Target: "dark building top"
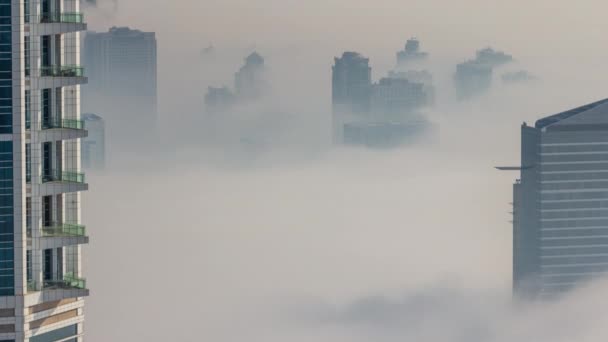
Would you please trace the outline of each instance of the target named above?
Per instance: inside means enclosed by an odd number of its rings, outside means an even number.
[[[582,126],[579,127],[592,125],[599,128],[599,125],[608,125],[608,99],[604,99],[596,102],[553,115],[541,119],[536,122],[535,127],[539,129],[549,128],[550,126],[559,130],[564,128],[558,128],[555,126]],[[608,127],[604,127],[601,129],[608,129]]]

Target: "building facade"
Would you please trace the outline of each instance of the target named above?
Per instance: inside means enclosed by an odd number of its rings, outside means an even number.
[[[105,167],[106,150],[105,143],[105,122],[103,118],[98,115],[91,113],[84,113],[82,116],[83,123],[85,124],[88,134],[88,136],[82,140],[81,148],[82,150],[82,163],[83,169],[98,170],[103,170]]]
[[[521,176],[514,186],[513,282],[515,294],[530,297],[553,297],[588,281],[608,274],[608,99],[538,120],[534,126],[522,125]]]
[[[0,183],[0,316],[0,341],[83,341],[84,299],[89,293],[82,274],[81,246],[89,242],[80,215],[80,192],[88,189],[80,164],[80,139],[87,135],[80,117],[80,85],[86,82],[80,62],[80,32],[86,29],[78,0],[1,0],[0,5]]]

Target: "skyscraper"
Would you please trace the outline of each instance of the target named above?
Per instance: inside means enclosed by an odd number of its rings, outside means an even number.
[[[107,124],[113,135],[123,147],[125,142],[132,142],[132,132],[136,130],[141,138],[156,136],[157,114],[157,44],[154,32],[144,32],[126,27],[111,27],[107,33],[87,32],[84,41],[84,63],[91,80],[90,84],[83,91],[83,106],[86,111],[97,112],[103,108],[104,116]]]
[[[80,192],[88,189],[80,164],[80,139],[86,135],[80,116],[80,85],[87,82],[80,65],[79,32],[86,29],[79,6],[79,1],[59,0],[0,0],[0,242],[0,341],[82,341],[84,297],[89,294],[82,274],[81,245],[88,242],[80,213]]]
[[[265,69],[264,60],[257,52],[254,52],[245,58],[245,63],[235,75],[235,85],[236,97],[238,101],[245,102],[258,99],[263,95],[266,89]]]
[[[98,115],[91,113],[84,113],[82,118],[88,132],[88,136],[82,140],[82,165],[85,170],[88,169],[101,170],[105,168],[106,149],[105,146],[105,122],[103,118]]]
[[[608,274],[608,180],[608,99],[537,120],[534,127],[523,124],[521,131],[522,136],[521,153],[521,177],[514,186],[514,202],[513,279],[515,293],[525,296],[551,297],[568,290],[583,282]]]
[[[362,56],[358,53],[354,52],[344,52],[341,58],[335,58],[335,63],[332,69],[332,98],[334,113],[340,112],[342,113],[357,114],[368,113],[370,109],[371,91],[372,80],[371,77],[371,68],[369,65],[369,59]]]

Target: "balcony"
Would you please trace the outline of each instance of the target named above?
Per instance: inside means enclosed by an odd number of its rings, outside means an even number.
[[[59,118],[57,119],[47,120],[43,120],[42,125],[42,130],[51,129],[56,129],[58,128],[63,129],[67,129],[84,130],[84,120],[72,119],[65,119]]]
[[[77,277],[71,272],[64,275],[63,279],[53,280],[44,280],[43,285],[43,289],[86,289],[86,279]]]
[[[88,81],[84,74],[84,69],[82,66],[72,65],[48,65],[46,66],[41,66],[39,74],[41,77],[32,79],[30,85],[35,88],[43,89],[84,84]]]
[[[77,23],[81,24],[84,23],[84,14],[75,12],[65,12],[63,13],[44,13],[40,15],[40,23]]]
[[[85,297],[89,295],[89,291],[86,287],[86,279],[77,277],[72,273],[66,273],[61,279],[53,280],[45,280],[41,283],[28,279],[27,286],[28,293],[34,296],[28,299],[30,302],[37,303],[60,300],[71,298]]]
[[[73,172],[69,171],[55,171],[48,174],[42,174],[42,183],[55,182],[63,182],[76,183],[85,184],[85,177],[84,173]]]
[[[61,223],[42,228],[42,237],[82,237],[86,236],[86,230],[85,226],[74,224]]]
[[[50,226],[46,226],[41,228],[41,236],[35,244],[31,238],[31,234],[28,238],[28,248],[36,246],[34,247],[41,249],[51,249],[69,246],[83,245],[89,243],[89,238],[86,234],[86,230],[84,226],[80,225],[60,223]]]
[[[82,173],[67,171],[54,171],[50,173],[43,173],[41,177],[41,182],[38,195],[42,196],[59,195],[57,194],[77,192],[88,190],[88,184],[85,183],[85,175]],[[27,195],[30,195],[29,191]]]
[[[84,68],[80,66],[68,65],[64,66],[42,66],[40,69],[40,73],[41,77],[84,77]]]
[[[26,112],[25,128],[26,126],[26,139],[32,139],[32,128],[35,130],[40,129],[36,133],[39,142],[49,142],[63,140],[69,140],[88,137],[88,133],[85,129],[85,124],[84,120],[60,118],[47,120],[43,120],[42,124],[38,124],[37,127],[32,127],[31,121]]]
[[[55,35],[74,32],[85,31],[87,30],[87,25],[84,21],[84,14],[75,12],[66,12],[62,13],[56,12],[51,12],[47,13],[43,13],[40,15],[26,15],[26,26],[25,30],[26,35],[36,36],[49,35]]]

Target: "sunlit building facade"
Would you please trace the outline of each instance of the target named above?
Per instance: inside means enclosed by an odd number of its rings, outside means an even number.
[[[81,170],[80,159],[80,139],[87,135],[80,117],[80,85],[87,82],[80,64],[79,44],[79,32],[86,29],[78,0],[0,0],[0,304],[0,341],[83,341],[84,299],[88,294],[81,266],[81,247],[88,242],[80,213],[80,192],[88,188]]]
[[[530,297],[554,297],[579,285],[608,274],[608,99],[541,119],[534,126],[522,125],[521,178],[514,186],[514,216],[513,271],[514,289],[517,294]]]

